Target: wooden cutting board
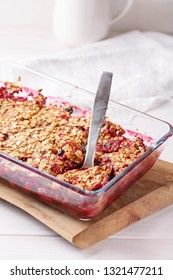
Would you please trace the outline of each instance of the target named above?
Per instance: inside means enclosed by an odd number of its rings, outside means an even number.
[[[73,244],[81,248],[86,248],[126,227],[131,224],[173,203],[173,164],[159,160],[158,160],[151,170],[137,183],[122,195],[108,207],[96,218],[90,221],[81,221],[71,217],[40,202],[0,182],[0,198],[22,209],[37,219]]]

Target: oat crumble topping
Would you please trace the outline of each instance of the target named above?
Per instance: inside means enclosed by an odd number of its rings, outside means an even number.
[[[98,189],[105,185],[113,176],[115,176],[140,156],[147,148],[142,139],[138,137],[131,139],[126,138],[124,129],[118,125],[113,123],[105,118],[105,123],[103,124],[97,146],[95,158],[95,166],[84,170],[80,168],[84,160],[88,136],[90,119],[90,113],[87,117],[84,115],[74,116],[73,111],[76,107],[65,102],[59,105],[53,104],[46,105],[47,98],[42,95],[41,90],[36,91],[20,86],[19,82],[15,83],[9,82],[0,82],[0,151],[37,168],[83,189],[90,190]]]

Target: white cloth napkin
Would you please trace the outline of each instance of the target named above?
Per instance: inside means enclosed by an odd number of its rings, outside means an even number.
[[[37,57],[27,60],[19,61],[24,65],[41,72],[68,82],[94,92],[96,91],[102,71],[109,71],[114,73],[111,94],[111,99],[115,100],[137,109],[145,112],[150,109],[154,108],[167,101],[173,96],[173,37],[161,33],[132,31],[115,37],[78,48],[72,49],[45,57]]]

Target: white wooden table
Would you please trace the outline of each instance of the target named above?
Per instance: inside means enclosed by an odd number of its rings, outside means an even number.
[[[173,259],[173,205],[160,211],[153,215],[138,222],[85,250],[77,248],[72,245],[42,224],[21,210],[1,200],[0,201],[0,260],[20,259],[27,260],[50,260],[67,260],[71,259],[92,260],[106,259],[104,260],[129,259]],[[59,45],[55,40],[50,32],[39,30],[28,30],[27,34],[20,30],[1,30],[0,43],[0,61],[9,60],[15,61],[26,58],[57,52],[63,50],[64,46]],[[156,110],[152,110],[150,114],[173,123],[173,100],[171,100]],[[173,139],[169,139],[167,146],[161,157],[163,159],[173,163]]]

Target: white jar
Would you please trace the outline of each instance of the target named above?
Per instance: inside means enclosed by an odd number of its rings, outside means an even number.
[[[55,35],[58,40],[68,46],[74,47],[77,46],[94,42],[102,39],[106,37],[110,28],[110,26],[126,14],[133,2],[133,0],[127,0],[126,4],[122,12],[113,19],[111,19],[112,17],[111,9],[109,0],[55,0],[55,3],[53,19],[53,30]]]

